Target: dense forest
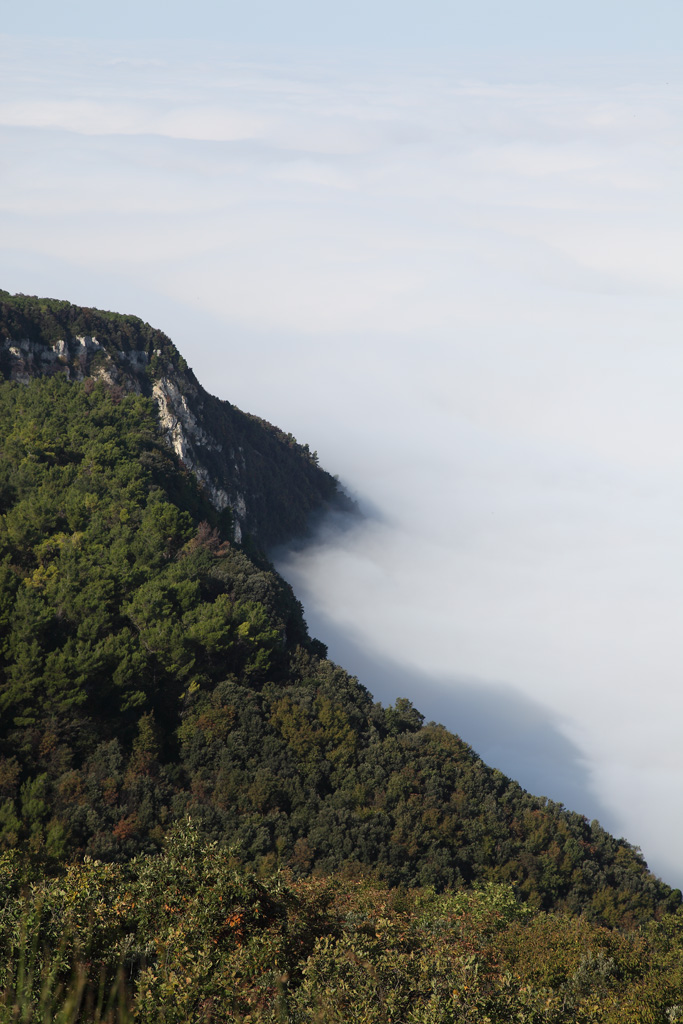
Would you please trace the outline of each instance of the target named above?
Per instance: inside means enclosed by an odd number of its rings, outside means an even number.
[[[156,368],[145,362],[145,379],[120,371],[116,347],[146,337],[141,321],[3,294],[5,360],[0,389],[0,850],[0,959],[7,1012],[22,1004],[55,1018],[55,998],[74,1021],[125,1010],[144,1020],[674,1020],[683,1001],[680,961],[681,894],[650,874],[638,850],[562,806],[532,795],[486,764],[459,737],[424,719],[407,699],[383,708],[309,636],[299,602],[262,553],[277,531],[279,490],[270,482],[268,515],[254,516],[252,533],[236,543],[232,508],[214,502],[211,486],[179,456],[153,395]],[[332,494],[308,448],[255,419],[262,459],[283,456],[310,488],[296,511],[296,491],[284,489],[282,515],[291,533]],[[40,360],[41,346],[57,344],[62,320],[76,339],[79,319],[109,330],[106,365]],[[171,347],[162,371],[196,387]],[[631,992],[645,991],[654,1015],[634,1016]],[[203,457],[199,425],[192,458]],[[114,332],[134,320],[125,343]]]

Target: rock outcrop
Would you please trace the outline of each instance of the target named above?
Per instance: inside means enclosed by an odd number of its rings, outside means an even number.
[[[24,383],[38,375],[64,374],[69,380],[101,379],[111,388],[142,393],[156,402],[161,430],[180,460],[194,474],[217,510],[231,510],[234,538],[239,543],[248,537],[264,549],[306,533],[312,514],[333,506],[352,507],[334,478],[317,466],[317,457],[295,439],[265,421],[245,413],[205,391],[168,337],[138,318],[76,306],[60,301],[0,292],[0,372],[7,378]]]

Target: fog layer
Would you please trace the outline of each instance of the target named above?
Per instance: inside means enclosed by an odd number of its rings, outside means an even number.
[[[249,64],[219,53],[16,44],[2,67],[0,285],[137,314],[168,331],[208,389],[295,432],[372,512],[357,529],[329,536],[282,562],[333,655],[373,677],[363,680],[385,700],[401,694],[456,729],[496,766],[627,836],[669,882],[683,883],[678,857],[683,831],[677,811],[683,791],[681,743],[683,426],[681,322],[683,145],[681,76],[666,67],[548,68],[455,62],[420,67],[301,63]]]

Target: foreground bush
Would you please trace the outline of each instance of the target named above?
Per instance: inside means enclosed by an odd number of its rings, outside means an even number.
[[[171,1024],[193,1022],[337,1022],[421,1024],[579,1022],[672,1022],[683,1018],[683,917],[674,914],[644,929],[621,931],[599,927],[581,918],[535,913],[518,901],[512,888],[503,885],[439,894],[431,890],[388,889],[373,882],[323,878],[294,881],[278,875],[260,879],[215,845],[204,847],[197,831],[187,824],[176,829],[162,853],[119,865],[87,860],[53,879],[32,879],[23,861],[9,852],[0,862],[0,1021],[52,1021],[95,1024],[132,1021]]]

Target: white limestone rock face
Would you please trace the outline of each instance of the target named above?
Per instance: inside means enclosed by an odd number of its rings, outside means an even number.
[[[11,369],[10,374],[10,379],[23,383],[28,383],[32,376],[54,372],[63,360],[63,355],[66,349],[66,341],[57,342],[50,346],[26,338],[12,342],[8,339],[3,341],[2,348],[9,359]],[[66,370],[68,376],[68,368],[64,366],[62,372]]]
[[[71,342],[62,338],[50,344],[34,341],[26,338],[12,343],[6,340],[1,347],[10,362],[10,379],[26,384],[32,377],[60,373],[72,380],[82,380],[89,376],[95,379],[102,379],[110,385],[124,385],[128,390],[141,391],[139,384],[133,375],[123,380],[116,363],[95,336],[77,336]],[[97,366],[90,365],[95,354],[98,358]],[[134,353],[134,357],[142,355],[146,363],[146,353]]]
[[[200,449],[207,451],[222,451],[222,445],[201,426],[191,408],[187,398],[172,379],[165,377],[154,381],[152,393],[157,405],[162,430],[177,455],[203,486],[213,505],[220,511],[232,506],[234,514],[234,539],[239,543],[243,534],[240,521],[245,522],[247,514],[246,503],[239,493],[233,500],[226,490],[218,485],[202,462]]]

